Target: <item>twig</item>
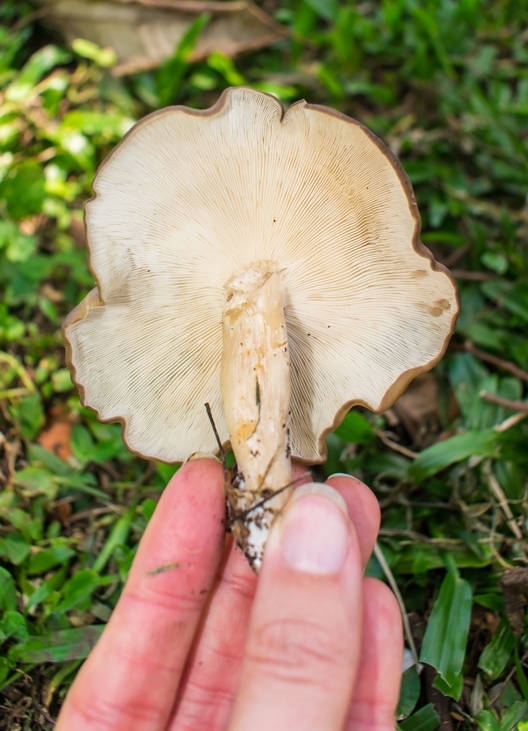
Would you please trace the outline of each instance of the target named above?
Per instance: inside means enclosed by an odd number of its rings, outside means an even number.
[[[523,535],[517,523],[509,505],[506,496],[503,491],[491,468],[491,464],[488,460],[483,466],[482,470],[489,487],[497,500],[502,511],[506,517],[508,525],[513,534],[519,541],[523,541]]]
[[[414,459],[418,456],[418,454],[407,448],[398,444],[386,436],[384,432],[380,430],[376,430],[375,433],[383,443],[391,449],[409,458]]]
[[[466,342],[464,345],[465,350],[476,357],[480,360],[484,361],[508,371],[520,379],[528,382],[528,373],[515,364],[476,348],[472,343]]]
[[[457,279],[471,280],[476,281],[486,281],[491,280],[496,278],[496,274],[485,272],[476,271],[456,270],[454,268],[451,272],[453,276]]]
[[[447,257],[442,261],[443,265],[447,267],[451,267],[458,261],[470,250],[472,246],[472,242],[468,241],[463,245],[455,250]]]
[[[480,398],[484,399],[490,403],[498,405],[512,410],[524,413],[528,413],[528,401],[514,401],[495,395],[484,390],[479,393]]]
[[[464,545],[463,539],[431,538],[411,530],[401,529],[381,529],[379,532],[379,536],[408,538],[411,543],[421,543],[435,546],[440,549],[451,550],[455,547]]]
[[[55,724],[55,721],[43,707],[41,707],[32,697],[32,702],[38,713],[40,713],[48,723]]]
[[[501,433],[506,431],[521,421],[528,417],[528,412],[520,412],[509,417],[499,424],[498,424],[493,427],[494,431]]]
[[[412,633],[405,605],[393,574],[385,558],[380,545],[377,541],[374,547],[374,554],[379,562],[399,605],[403,623],[405,635],[410,648],[417,671],[420,672],[420,663],[418,654]]]

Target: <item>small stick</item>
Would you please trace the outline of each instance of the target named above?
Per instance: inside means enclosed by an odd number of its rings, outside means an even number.
[[[519,541],[523,541],[523,535],[517,523],[509,505],[506,496],[494,474],[491,468],[491,464],[488,460],[483,467],[483,472],[489,487],[497,500],[501,509],[505,516],[507,524],[514,535]]]
[[[502,359],[477,348],[470,342],[466,342],[464,345],[466,351],[478,358],[480,360],[484,361],[508,371],[520,379],[528,382],[528,373],[513,363]]]
[[[514,401],[488,393],[488,392],[484,390],[479,393],[479,397],[490,403],[494,404],[516,411],[524,413],[528,413],[528,401]]]
[[[246,510],[240,512],[233,516],[232,522],[234,522],[244,518],[253,511],[262,506],[276,495],[301,482],[306,476],[311,477],[311,474],[307,471],[270,495],[262,499]]]
[[[208,402],[204,404],[204,405],[215,436],[221,457],[222,464],[224,473],[224,480],[225,484],[230,484],[230,476],[229,471],[226,464],[226,457],[220,437],[213,417],[211,408]]]
[[[418,453],[411,450],[395,442],[385,435],[387,434],[381,430],[376,430],[375,433],[383,443],[391,449],[409,458],[414,459],[418,456]]]
[[[376,541],[374,548],[374,554],[379,562],[399,605],[404,627],[405,635],[415,663],[418,674],[420,671],[420,664],[419,657],[411,630],[404,602],[393,574],[383,554],[380,544]]]

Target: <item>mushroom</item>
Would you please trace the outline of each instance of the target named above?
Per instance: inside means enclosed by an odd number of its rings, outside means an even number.
[[[270,525],[292,491],[291,456],[308,465],[325,460],[325,435],[336,428],[352,405],[360,405],[377,412],[386,411],[414,377],[433,367],[444,354],[459,309],[453,278],[420,242],[420,220],[411,185],[398,160],[374,134],[351,118],[322,106],[297,101],[286,113],[275,97],[241,86],[225,91],[213,107],[203,111],[182,107],[163,108],[137,123],[101,166],[94,181],[94,196],[85,207],[91,270],[98,285],[69,316],[64,327],[67,355],[84,404],[95,410],[102,421],[121,421],[127,447],[141,456],[176,464],[196,452],[216,452],[215,436],[203,404],[210,403],[221,442],[232,447],[237,461],[236,476],[227,491],[234,536],[257,571]]]

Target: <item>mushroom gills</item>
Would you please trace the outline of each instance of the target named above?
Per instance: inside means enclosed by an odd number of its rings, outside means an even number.
[[[227,301],[223,314],[223,347],[221,367],[221,387],[224,413],[237,466],[236,475],[227,491],[231,528],[237,543],[256,572],[260,569],[265,544],[272,522],[285,504],[292,490],[292,473],[289,431],[290,399],[290,364],[287,333],[284,312],[284,300],[281,270],[274,262],[261,260],[235,274],[225,285]]]

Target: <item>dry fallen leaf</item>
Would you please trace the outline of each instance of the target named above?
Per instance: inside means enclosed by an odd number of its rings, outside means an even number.
[[[211,2],[167,0],[104,0],[97,2],[86,0],[39,0],[47,10],[44,21],[61,31],[70,45],[76,38],[83,38],[114,50],[118,59],[118,65],[112,70],[117,76],[153,68],[172,55],[179,41],[192,22],[200,14],[209,12],[211,19],[199,38],[190,60],[200,60],[213,51],[219,51],[231,57],[241,52],[257,50],[273,43],[285,36],[287,31],[260,8],[250,2]]]
[[[37,441],[42,447],[55,454],[66,461],[72,454],[70,443],[72,428],[73,424],[71,416],[59,407],[52,407],[49,413],[47,426],[38,436]]]

